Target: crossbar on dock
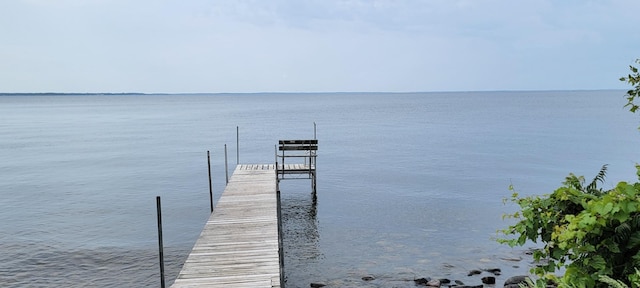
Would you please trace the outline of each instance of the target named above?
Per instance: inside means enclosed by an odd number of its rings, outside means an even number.
[[[301,176],[311,179],[312,190],[315,198],[316,186],[316,162],[318,146],[318,139],[309,139],[307,140],[279,140],[278,150],[281,151],[279,155],[276,150],[276,158],[278,181],[286,179],[288,175],[294,175]],[[285,164],[285,160],[294,160],[296,159],[304,161],[303,163],[290,164],[292,163]],[[299,176],[292,179],[301,179]],[[286,150],[290,153],[285,153]],[[277,164],[280,160],[280,165]]]
[[[174,283],[171,287],[175,288],[194,287],[281,287],[281,272],[279,253],[278,208],[275,169],[274,165],[254,164],[256,165],[238,165],[222,195],[219,200]]]

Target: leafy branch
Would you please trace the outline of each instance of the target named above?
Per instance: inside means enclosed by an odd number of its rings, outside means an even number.
[[[639,107],[635,102],[636,98],[640,98],[640,74],[638,68],[632,65],[629,66],[630,72],[626,77],[621,77],[619,80],[623,82],[626,82],[634,87],[627,91],[626,98],[629,102],[624,106],[629,108],[629,110],[634,114]],[[634,63],[640,64],[640,59],[636,59]]]

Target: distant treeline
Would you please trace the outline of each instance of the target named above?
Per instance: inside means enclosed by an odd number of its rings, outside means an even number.
[[[79,96],[94,95],[99,96],[103,95],[107,96],[112,95],[148,95],[145,93],[135,93],[131,92],[115,93],[59,93],[49,92],[46,92],[42,93],[0,93],[0,96],[75,96],[73,95]]]

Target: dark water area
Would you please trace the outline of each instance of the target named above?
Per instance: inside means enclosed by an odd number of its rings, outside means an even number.
[[[116,249],[112,248],[92,249],[62,250],[58,247],[41,244],[36,247],[29,247],[29,245],[6,245],[2,244],[2,251],[12,254],[13,258],[4,260],[2,267],[2,287],[156,287],[160,285],[158,257],[158,248],[138,249]],[[165,272],[169,275],[177,275],[181,268],[182,264],[190,250],[166,247],[164,251],[165,263]]]
[[[635,181],[634,165],[640,158],[639,120],[623,108],[625,91],[564,91],[556,92],[488,92],[389,94],[292,94],[24,96],[1,96],[0,106],[0,287],[157,287],[159,283],[155,196],[162,196],[166,271],[168,284],[174,280],[209,215],[206,151],[211,150],[215,199],[219,198],[224,188],[224,144],[228,146],[230,173],[236,163],[236,126],[240,132],[240,163],[273,163],[276,140],[313,138],[313,123],[318,124],[318,201],[313,201],[308,180],[286,181],[282,186],[286,287],[308,287],[311,282],[322,282],[331,287],[416,287],[412,280],[423,277],[446,278],[477,286],[482,276],[466,276],[473,269],[502,268],[498,283],[512,275],[526,273],[531,264],[526,247],[515,249],[496,244],[497,230],[509,225],[501,216],[517,208],[501,202],[510,195],[509,184],[525,195],[551,193],[570,172],[590,178],[605,164],[609,165],[606,187],[612,187],[618,181]],[[376,279],[364,282],[363,276],[371,276]]]

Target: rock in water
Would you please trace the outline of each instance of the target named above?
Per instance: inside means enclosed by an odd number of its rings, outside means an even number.
[[[326,284],[322,283],[311,283],[310,286],[312,288],[320,288],[326,286]]]
[[[440,281],[436,279],[433,279],[427,282],[426,286],[431,287],[440,287],[441,283]]]
[[[362,280],[365,281],[370,281],[375,280],[375,277],[371,276],[366,276],[362,277]]]
[[[520,275],[518,276],[514,276],[507,279],[504,284],[504,287],[509,288],[518,288],[519,286],[519,284],[525,284],[525,286],[528,278],[529,280],[529,277],[525,275]]]
[[[470,272],[469,270],[468,276],[477,275],[482,273],[482,271],[478,270],[471,270]]]
[[[484,277],[481,279],[483,284],[495,284],[496,280],[495,277],[491,276],[486,276],[488,277]]]
[[[421,285],[426,286],[427,284],[431,279],[429,278],[420,278],[418,279],[414,279],[415,284],[417,285]]]

